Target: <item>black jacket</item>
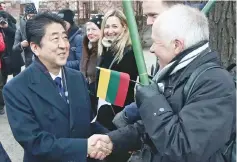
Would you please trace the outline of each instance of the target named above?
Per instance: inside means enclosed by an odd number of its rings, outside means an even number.
[[[8,155],[2,145],[0,141],[0,161],[3,162],[11,162],[11,161]]]
[[[186,82],[194,70],[199,66],[208,62],[214,62],[219,64],[218,55],[214,51],[204,56],[202,55],[198,57],[190,63],[190,65],[164,80],[168,84],[165,88],[164,95],[159,95],[149,98],[140,106],[139,111],[142,119],[143,120],[134,124],[109,133],[110,138],[114,144],[114,151],[123,150],[135,150],[141,143],[141,138],[146,131],[147,135],[145,142],[152,149],[151,160],[145,158],[141,161],[147,162],[151,161],[156,162],[224,162],[221,152],[225,144],[230,138],[232,132],[235,127],[236,101],[236,97],[235,86],[232,78],[227,71],[219,68],[214,68],[205,72],[197,81],[190,98],[185,105],[183,95],[183,89]],[[161,112],[160,108],[164,108]]]
[[[10,61],[11,62],[7,61],[8,62],[7,64],[3,63],[3,67],[2,70],[6,72],[7,70],[9,75],[10,71],[13,72],[15,71],[18,72],[20,67],[21,67],[23,62],[17,57],[12,49],[13,48],[14,40],[16,29],[15,21],[8,17],[10,15],[6,12],[2,11],[0,11],[0,17],[1,17],[7,18],[8,24],[8,28],[5,28],[1,29],[5,36],[4,40],[6,45],[6,47],[5,51],[1,56],[5,58],[8,57]]]
[[[80,28],[79,28],[75,25],[74,25],[69,29],[68,36],[70,45],[70,49],[69,54],[66,65],[68,67],[79,71],[80,69],[80,62],[82,54],[82,48],[83,38],[81,34],[82,34]]]
[[[128,73],[130,75],[130,79],[134,81],[136,81],[138,76],[138,72],[136,63],[134,53],[131,46],[129,46],[124,49],[124,55],[122,59],[119,63],[115,62],[111,67],[110,69],[113,70],[120,72]],[[97,120],[103,125],[109,129],[112,130],[116,128],[112,123],[115,114],[116,114],[122,110],[123,110],[123,108],[113,105],[112,105],[114,112],[112,110],[110,106],[102,106],[99,111]],[[110,66],[114,58],[113,52],[104,50],[105,51],[102,56],[98,59],[98,66],[104,68],[109,69]],[[125,101],[125,105],[127,105],[133,102],[134,102],[134,90],[135,84],[134,82],[130,82],[129,87],[127,94],[126,100]],[[97,77],[97,85],[98,83],[98,75]]]
[[[14,43],[14,39],[16,28],[15,24],[11,22],[11,21],[8,16],[10,14],[6,13],[8,12],[0,11],[0,17],[2,17],[6,19],[7,19],[8,23],[8,27],[6,28],[2,28],[3,33],[4,31],[5,37],[6,51],[9,53],[13,52],[12,51],[12,47]]]
[[[25,30],[26,22],[24,18],[21,18],[20,21],[20,27],[16,30],[14,43],[13,50],[14,54],[17,55],[21,56],[21,53],[24,52],[25,65],[28,66],[32,63],[32,59],[33,53],[30,47],[31,46],[25,47],[27,48],[22,48],[21,46],[21,42],[25,40],[26,40],[26,35]],[[19,59],[22,59],[22,57],[19,57]]]
[[[69,104],[60,96],[54,82],[45,66],[37,59],[32,64],[21,73],[15,77],[4,86],[3,93],[5,103],[9,122],[11,129],[16,140],[24,149],[24,162],[67,162],[71,161],[78,162],[95,162],[96,160],[87,158],[87,138],[94,134],[100,134],[105,133],[108,131],[102,127],[97,122],[91,123],[91,113],[89,100],[89,96],[87,92],[87,86],[83,75],[79,72],[69,68],[64,68],[65,74],[65,81],[67,85],[68,96]],[[78,86],[74,86],[76,82]]]

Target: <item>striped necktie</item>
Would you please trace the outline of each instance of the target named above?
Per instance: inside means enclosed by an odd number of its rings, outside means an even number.
[[[54,80],[54,81],[61,96],[65,101],[67,101],[67,97],[66,99],[64,88],[63,88],[61,80],[63,80],[59,77],[56,77]]]

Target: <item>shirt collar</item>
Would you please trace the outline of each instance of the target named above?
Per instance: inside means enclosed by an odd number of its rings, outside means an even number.
[[[49,73],[53,80],[55,80],[56,77],[58,77],[62,78],[62,70],[61,67],[58,75],[55,75],[49,72]]]

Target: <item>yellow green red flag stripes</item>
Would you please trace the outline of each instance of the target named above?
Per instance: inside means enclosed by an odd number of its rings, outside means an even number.
[[[97,97],[98,97],[107,101],[108,102],[117,106],[123,107],[125,102],[129,85],[130,80],[130,76],[126,73],[119,72],[107,69],[101,68],[100,67],[99,84],[98,83]]]

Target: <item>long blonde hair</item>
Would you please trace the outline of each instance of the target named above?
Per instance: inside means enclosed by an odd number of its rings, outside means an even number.
[[[126,47],[129,45],[131,45],[131,41],[126,18],[122,11],[115,9],[108,11],[104,16],[104,18],[101,25],[101,32],[102,32],[100,40],[99,38],[98,49],[98,54],[100,57],[103,53],[103,47],[104,47],[102,43],[102,39],[104,38],[104,30],[106,22],[108,18],[114,16],[118,18],[119,19],[122,26],[125,27],[125,31],[113,42],[112,47],[112,48],[115,53],[114,52],[115,57],[115,61],[119,62],[122,60],[125,47]]]

